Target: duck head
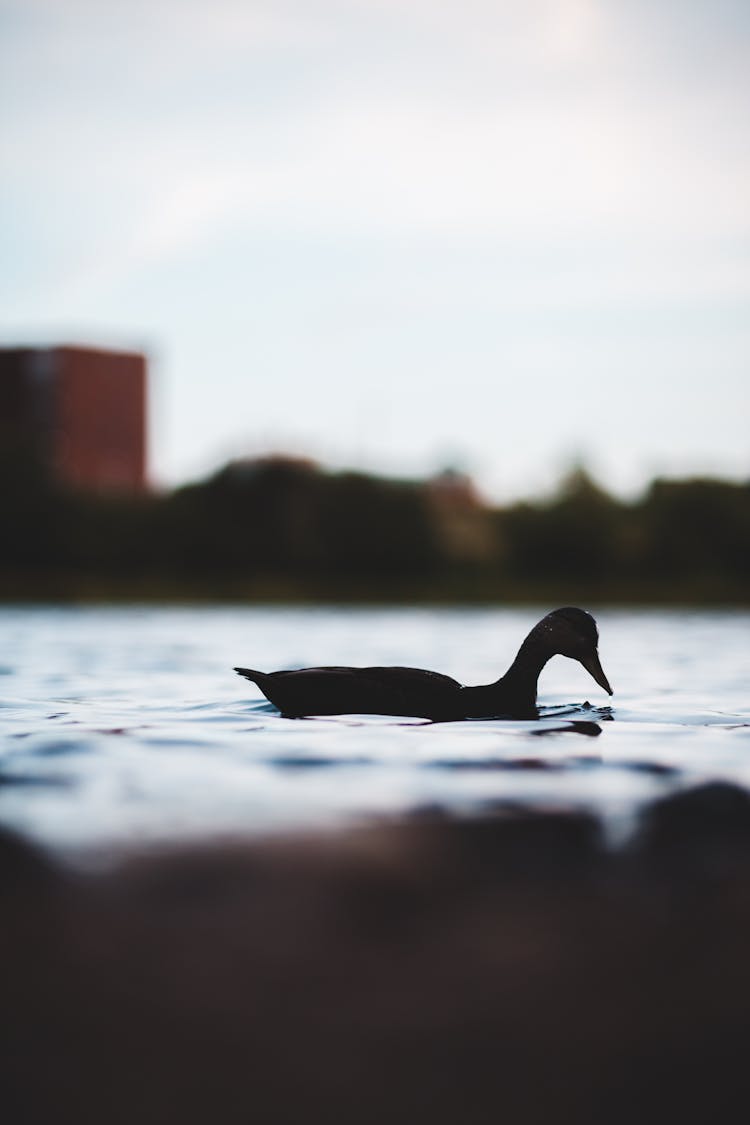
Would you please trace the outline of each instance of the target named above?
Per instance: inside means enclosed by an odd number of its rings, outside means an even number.
[[[551,654],[560,654],[580,662],[599,686],[603,688],[610,696],[613,692],[601,665],[598,653],[598,630],[593,616],[580,608],[572,607],[563,607],[550,613],[540,622],[538,627],[547,645],[551,648]]]

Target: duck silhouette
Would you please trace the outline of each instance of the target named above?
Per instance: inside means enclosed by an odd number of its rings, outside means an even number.
[[[464,686],[448,675],[407,667],[314,667],[266,673],[243,667],[233,669],[240,675],[256,684],[267,698],[286,717],[350,714],[369,714],[422,717],[436,721],[497,717],[512,718],[537,718],[536,700],[538,675],[552,656],[559,654],[579,661],[601,688],[611,695],[612,690],[602,668],[598,653],[598,632],[595,620],[588,612],[576,607],[563,607],[548,614],[535,625],[523,642],[514,661],[503,677],[488,685]]]

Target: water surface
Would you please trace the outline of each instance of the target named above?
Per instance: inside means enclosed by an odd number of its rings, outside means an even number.
[[[269,669],[313,664],[404,664],[441,671],[467,683],[489,682],[505,670],[525,633],[547,609],[403,609],[192,607],[45,607],[0,609],[0,820],[66,855],[91,859],[130,844],[345,824],[437,806],[460,814],[507,806],[586,809],[602,816],[612,839],[623,838],[644,802],[688,784],[718,778],[750,785],[750,616],[749,612],[597,611],[602,663],[616,694],[610,700],[578,664],[557,656],[542,673],[539,698],[543,717],[537,722],[477,720],[446,724],[363,716],[294,720],[281,718],[254,687],[231,672],[234,663]]]

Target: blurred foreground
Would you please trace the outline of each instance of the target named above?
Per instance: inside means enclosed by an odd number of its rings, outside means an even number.
[[[353,832],[264,843],[238,843],[131,856],[116,869],[88,875],[65,871],[16,836],[0,834],[1,956],[5,971],[2,1061],[3,1109],[13,1123],[74,1125],[282,1123],[482,1122],[599,1123],[731,1121],[748,1094],[746,1051],[750,1026],[750,799],[744,789],[709,784],[663,800],[646,811],[638,836],[625,852],[605,851],[596,820],[583,814],[554,813],[457,820],[432,813]]]

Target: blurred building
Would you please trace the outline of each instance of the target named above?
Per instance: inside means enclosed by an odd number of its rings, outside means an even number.
[[[487,509],[472,480],[465,472],[448,467],[425,483],[427,499],[432,511],[438,537],[447,556],[455,562],[472,563],[487,563],[496,551],[495,537],[487,517]]]
[[[59,483],[76,489],[111,492],[137,492],[147,488],[146,449],[147,361],[143,354],[72,346],[42,348],[0,348],[0,440],[5,448],[14,450],[19,458],[31,455],[41,460]]]

